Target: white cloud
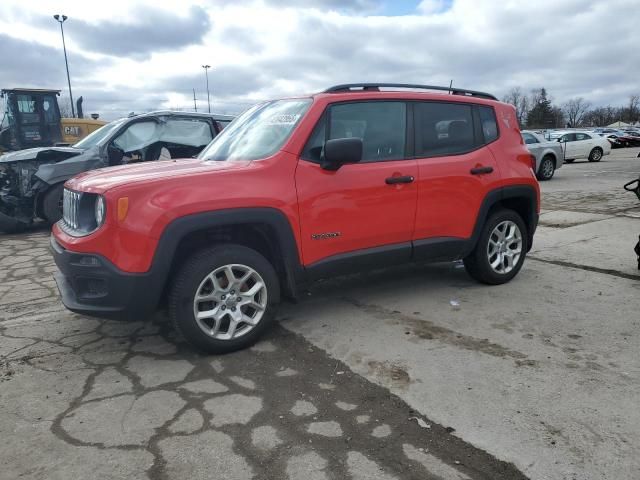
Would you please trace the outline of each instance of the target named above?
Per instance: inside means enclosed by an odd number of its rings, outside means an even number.
[[[559,103],[579,95],[596,104],[624,104],[628,96],[639,91],[640,63],[634,60],[640,34],[636,20],[634,0],[611,0],[607,2],[576,0],[539,0],[534,4],[525,0],[453,0],[423,0],[412,15],[380,17],[375,0],[354,0],[347,3],[330,0],[278,3],[272,0],[236,1],[195,0],[167,2],[111,0],[108,4],[91,2],[4,0],[0,6],[0,31],[16,39],[27,39],[60,51],[59,29],[50,15],[63,12],[70,17],[65,25],[74,93],[85,95],[85,102],[111,116],[136,110],[192,105],[192,88],[196,89],[201,105],[206,96],[202,63],[211,64],[210,79],[214,108],[237,110],[258,99],[314,91],[332,84],[354,81],[391,81],[448,85],[451,78],[457,86],[489,91],[500,96],[514,85],[527,89],[544,86]],[[0,70],[0,86],[41,84],[46,78],[50,87],[63,88],[66,82],[63,71],[49,64],[25,66],[24,60],[17,71]],[[161,26],[169,36],[173,22],[162,23],[173,16],[181,26],[194,14],[193,6],[203,7],[209,30],[181,38],[180,42],[158,42],[157,49],[146,41],[160,34],[153,28]],[[101,48],[79,40],[91,30],[80,32],[80,24],[103,25],[110,21],[118,35],[109,46],[109,30],[100,29]],[[28,59],[29,44],[23,43],[24,52],[10,52]]]

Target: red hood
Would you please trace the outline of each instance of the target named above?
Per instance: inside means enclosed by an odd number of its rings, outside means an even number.
[[[246,167],[250,162],[234,161],[204,161],[197,159],[183,159],[179,160],[157,161],[98,169],[83,173],[67,181],[65,185],[74,190],[101,194],[115,187],[140,183],[145,183],[165,179],[196,175],[209,174],[213,172]]]

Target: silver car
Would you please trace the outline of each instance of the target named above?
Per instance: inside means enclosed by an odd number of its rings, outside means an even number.
[[[521,133],[524,141],[528,149],[536,158],[536,176],[541,181],[552,179],[556,169],[560,168],[564,162],[564,155],[562,145],[556,141],[548,141],[536,132],[528,131],[522,131]]]

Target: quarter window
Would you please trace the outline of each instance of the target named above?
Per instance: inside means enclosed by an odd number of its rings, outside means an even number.
[[[432,156],[443,156],[463,153],[473,150],[476,146],[472,114],[472,109],[471,105],[438,102],[426,103],[416,103],[416,155],[425,157]]]
[[[498,138],[498,129],[496,117],[494,109],[488,106],[479,106],[479,112],[484,138],[485,143],[490,143],[494,141]],[[529,135],[535,140],[530,143],[538,143],[537,139],[533,135]]]

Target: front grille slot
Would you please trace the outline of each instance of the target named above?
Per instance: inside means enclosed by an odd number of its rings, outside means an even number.
[[[63,194],[63,222],[65,226],[73,230],[78,230],[79,224],[79,218],[81,193],[72,191],[65,188]]]

